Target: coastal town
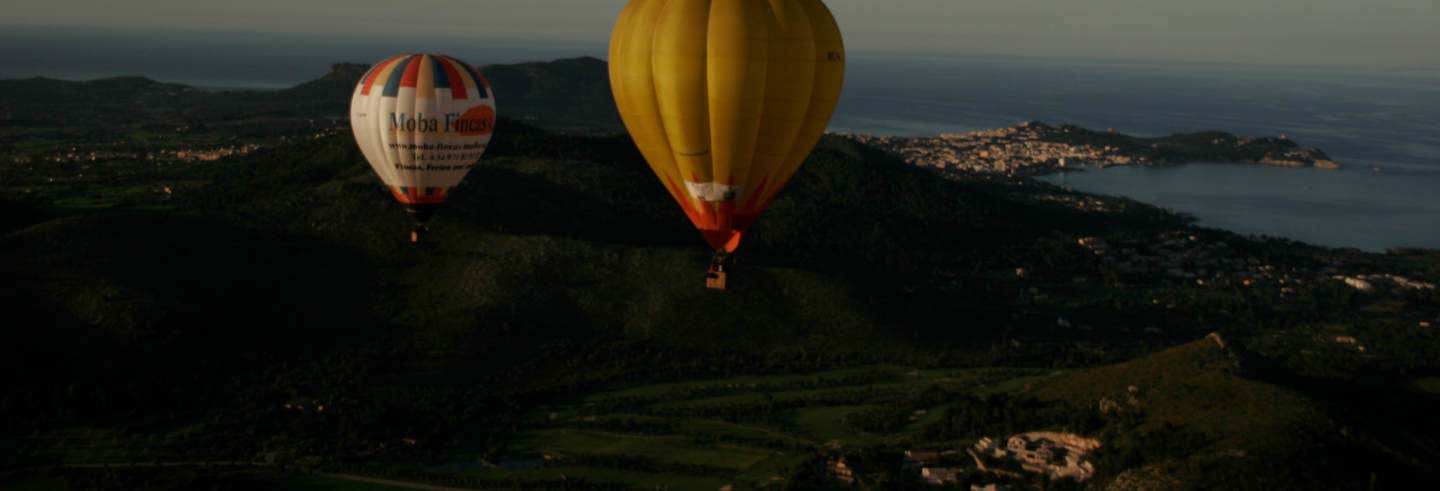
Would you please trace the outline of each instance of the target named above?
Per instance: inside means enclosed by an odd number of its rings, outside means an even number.
[[[1070,479],[1081,483],[1095,476],[1096,470],[1089,457],[1103,445],[1097,440],[1072,434],[1053,432],[1029,432],[1014,435],[1000,442],[987,437],[981,438],[970,448],[963,450],[927,451],[909,450],[904,453],[904,465],[915,472],[924,483],[933,486],[946,486],[970,484],[972,491],[993,491],[1010,488],[993,481],[1023,479],[1029,476],[1052,480]],[[849,485],[856,483],[853,473],[843,461],[831,461],[828,472],[837,483]]]
[[[214,162],[228,157],[245,155],[263,147],[254,143],[180,149],[138,150],[117,150],[83,149],[76,146],[41,158],[42,162],[59,164],[104,162],[109,161],[121,161],[126,163],[167,161],[188,162]],[[11,160],[16,164],[32,163],[35,159],[30,157],[13,156]]]
[[[1341,166],[1318,149],[1302,147],[1284,136],[1255,138],[1216,132],[1195,133],[1158,138],[1141,138],[1118,133],[1113,130],[1098,132],[1070,125],[1054,126],[1039,122],[1028,122],[1014,127],[957,134],[942,134],[937,137],[905,137],[858,134],[848,135],[857,141],[897,154],[907,162],[922,167],[1028,176],[1075,170],[1084,168],[1132,165],[1169,165],[1198,162],[1250,163],[1275,166],[1337,169]]]
[[[1434,291],[1436,285],[1393,274],[1379,273],[1343,274],[1342,265],[1315,265],[1277,264],[1251,257],[1247,259],[1224,240],[1208,240],[1200,235],[1178,231],[1167,231],[1156,234],[1106,238],[1094,237],[1078,237],[1074,244],[1115,273],[1115,281],[1122,282],[1131,279],[1160,277],[1176,283],[1189,283],[1202,288],[1275,288],[1281,296],[1296,294],[1296,288],[1304,284],[1331,281],[1342,283],[1360,292],[1370,292],[1387,289],[1415,291]],[[1029,272],[1017,269],[1016,276],[1022,278]]]
[[[280,147],[302,141],[312,141],[340,134],[340,129],[326,129],[274,137],[271,141],[264,143],[227,137],[188,139],[177,139],[152,147],[126,140],[55,144],[43,149],[21,152],[0,145],[0,176],[0,182],[21,185],[67,185],[93,183],[111,185],[160,179],[159,175],[167,175],[202,168],[191,164],[209,164],[232,158],[242,157],[264,149]]]

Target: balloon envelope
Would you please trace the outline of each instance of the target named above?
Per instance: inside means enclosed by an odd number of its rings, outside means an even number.
[[[351,106],[351,124],[357,143],[372,167],[397,200],[411,207],[442,204],[482,155],[493,133],[496,115],[493,94],[486,79],[473,67],[448,56],[423,54],[391,57],[373,66],[354,88]]]
[[[746,229],[790,179],[822,135],[837,104],[843,83],[845,55],[841,33],[831,13],[820,0],[631,0],[619,17],[610,45],[610,74],[615,100],[630,134],[661,181],[715,250],[733,253]]]

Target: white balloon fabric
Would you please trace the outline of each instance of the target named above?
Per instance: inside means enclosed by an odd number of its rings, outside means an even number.
[[[408,54],[390,58],[373,66],[354,89],[351,106],[351,124],[357,143],[372,167],[397,200],[411,208],[444,203],[450,194],[482,156],[493,134],[496,114],[493,94],[486,79],[473,67],[447,55]]]

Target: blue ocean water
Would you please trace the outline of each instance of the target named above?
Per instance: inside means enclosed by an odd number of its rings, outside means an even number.
[[[1316,244],[1379,251],[1399,247],[1440,248],[1440,200],[1435,199],[1440,179],[1435,173],[1390,172],[1361,169],[1338,171],[1319,169],[1294,169],[1242,164],[1203,164],[1174,167],[1115,167],[1041,177],[1048,182],[1092,193],[1126,196],[1144,202],[1156,204],[1197,217],[1202,225],[1248,234],[1284,237]]]
[[[928,135],[993,128],[1037,120],[1151,136],[1214,129],[1256,136],[1285,135],[1305,145],[1322,148],[1346,167],[1341,172],[1208,164],[1158,169],[1118,169],[1045,178],[1083,191],[1122,195],[1192,214],[1204,225],[1298,239],[1323,245],[1381,250],[1401,246],[1440,248],[1440,71],[1419,69],[1378,72],[1354,69],[964,57],[930,57],[871,53],[852,45],[845,93],[831,126],[831,131],[903,135]],[[449,53],[478,65],[582,56],[605,57],[604,40],[570,43],[411,37],[389,38],[365,34],[317,38],[303,35],[64,29],[8,28],[0,32],[0,79],[41,75],[72,80],[131,74],[205,87],[283,88],[320,76],[335,61],[373,62],[397,52],[431,51]]]
[[[1339,171],[1205,164],[1160,168],[1124,168],[1049,176],[1043,180],[1086,192],[1125,196],[1195,216],[1200,224],[1250,234],[1279,236],[1322,245],[1380,251],[1396,247],[1440,248],[1440,72],[1420,70],[1381,72],[1337,69],[1028,60],[869,57],[852,56],[846,93],[831,129],[837,131],[919,135],[993,128],[1035,119],[1148,136],[1210,130],[1257,136],[1285,136],[1326,151],[1345,168]]]
[[[1286,135],[1306,145],[1321,147],[1342,161],[1393,169],[1440,169],[1440,72],[1424,71],[1376,73],[1352,70],[1255,67],[1223,65],[1117,63],[1041,60],[951,59],[855,56],[848,72],[846,95],[832,129],[903,134],[968,131],[1037,120],[1148,135],[1218,129],[1246,135]]]

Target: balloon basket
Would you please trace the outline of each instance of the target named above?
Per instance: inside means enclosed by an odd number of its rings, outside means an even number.
[[[728,289],[728,275],[725,263],[727,258],[724,254],[717,254],[710,264],[706,274],[706,287],[711,290],[724,291]]]
[[[430,231],[426,224],[439,208],[439,204],[407,204],[404,209],[410,217],[414,225],[409,237],[411,243],[417,245],[425,243]]]
[[[706,287],[711,290],[723,291],[727,290],[727,273],[722,268],[712,264],[706,275]]]

